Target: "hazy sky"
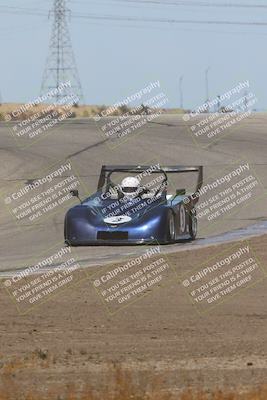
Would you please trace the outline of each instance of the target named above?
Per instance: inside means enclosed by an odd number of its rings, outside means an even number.
[[[193,108],[205,101],[205,88],[204,71],[210,65],[210,96],[214,97],[230,89],[241,81],[249,80],[253,91],[258,98],[258,109],[267,109],[267,84],[266,80],[267,66],[267,26],[252,26],[177,24],[153,22],[122,22],[74,18],[69,21],[73,45],[86,102],[90,104],[111,104],[137,91],[152,81],[159,80],[163,90],[170,100],[170,107],[178,107],[180,103],[179,90],[179,77],[184,74],[184,107]],[[52,20],[46,16],[9,14],[3,6],[28,8],[48,11],[52,4],[51,0],[0,0],[0,16],[1,72],[0,89],[3,102],[26,102],[39,95],[42,76],[48,51]],[[266,5],[266,8],[257,8],[211,7],[179,5],[179,0],[161,0],[161,4],[110,0],[75,0],[67,2],[74,14],[103,16],[104,15],[128,16],[142,18],[209,21],[232,21],[267,22],[267,1],[255,0],[227,0],[205,1],[211,4],[251,4]],[[187,0],[189,5],[194,0]],[[178,3],[172,5],[165,3]]]

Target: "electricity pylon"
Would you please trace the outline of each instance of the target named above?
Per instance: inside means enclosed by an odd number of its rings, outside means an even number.
[[[54,0],[54,4],[53,8],[49,13],[49,17],[53,15],[53,23],[48,56],[42,82],[41,95],[45,95],[48,93],[56,93],[49,99],[58,103],[68,96],[75,96],[78,103],[83,103],[84,101],[81,85],[78,72],[72,47],[68,24],[68,19],[71,14],[66,5],[66,0]],[[64,84],[70,82],[70,86]]]

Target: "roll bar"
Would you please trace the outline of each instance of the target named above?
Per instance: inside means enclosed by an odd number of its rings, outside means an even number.
[[[111,173],[116,172],[125,172],[134,173],[138,174],[139,173],[147,170],[151,168],[151,166],[146,165],[103,165],[101,169],[97,190],[101,190],[104,186],[107,178]],[[195,192],[199,191],[201,189],[203,181],[203,166],[190,166],[173,165],[169,166],[160,166],[154,170],[150,173],[158,173],[162,172],[166,175],[170,173],[179,173],[196,172],[198,173],[197,184]]]

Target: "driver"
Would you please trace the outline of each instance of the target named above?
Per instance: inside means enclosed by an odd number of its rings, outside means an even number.
[[[129,199],[130,200],[135,198],[139,196],[141,191],[141,188],[139,180],[135,177],[127,177],[123,179],[120,186],[121,186],[121,191],[123,194],[125,199]]]

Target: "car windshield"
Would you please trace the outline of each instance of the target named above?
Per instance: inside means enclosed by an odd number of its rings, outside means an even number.
[[[110,174],[109,175],[106,181],[106,185],[103,187],[104,192],[118,192],[127,193],[131,194],[136,192],[150,194],[151,196],[157,194],[162,194],[167,187],[167,183],[165,174],[161,171],[151,173],[148,169],[147,171],[140,171],[140,173],[134,173],[130,171],[126,171],[120,172],[115,171]],[[130,177],[138,178],[136,179],[140,182],[138,187],[122,187],[122,181],[126,178]]]

